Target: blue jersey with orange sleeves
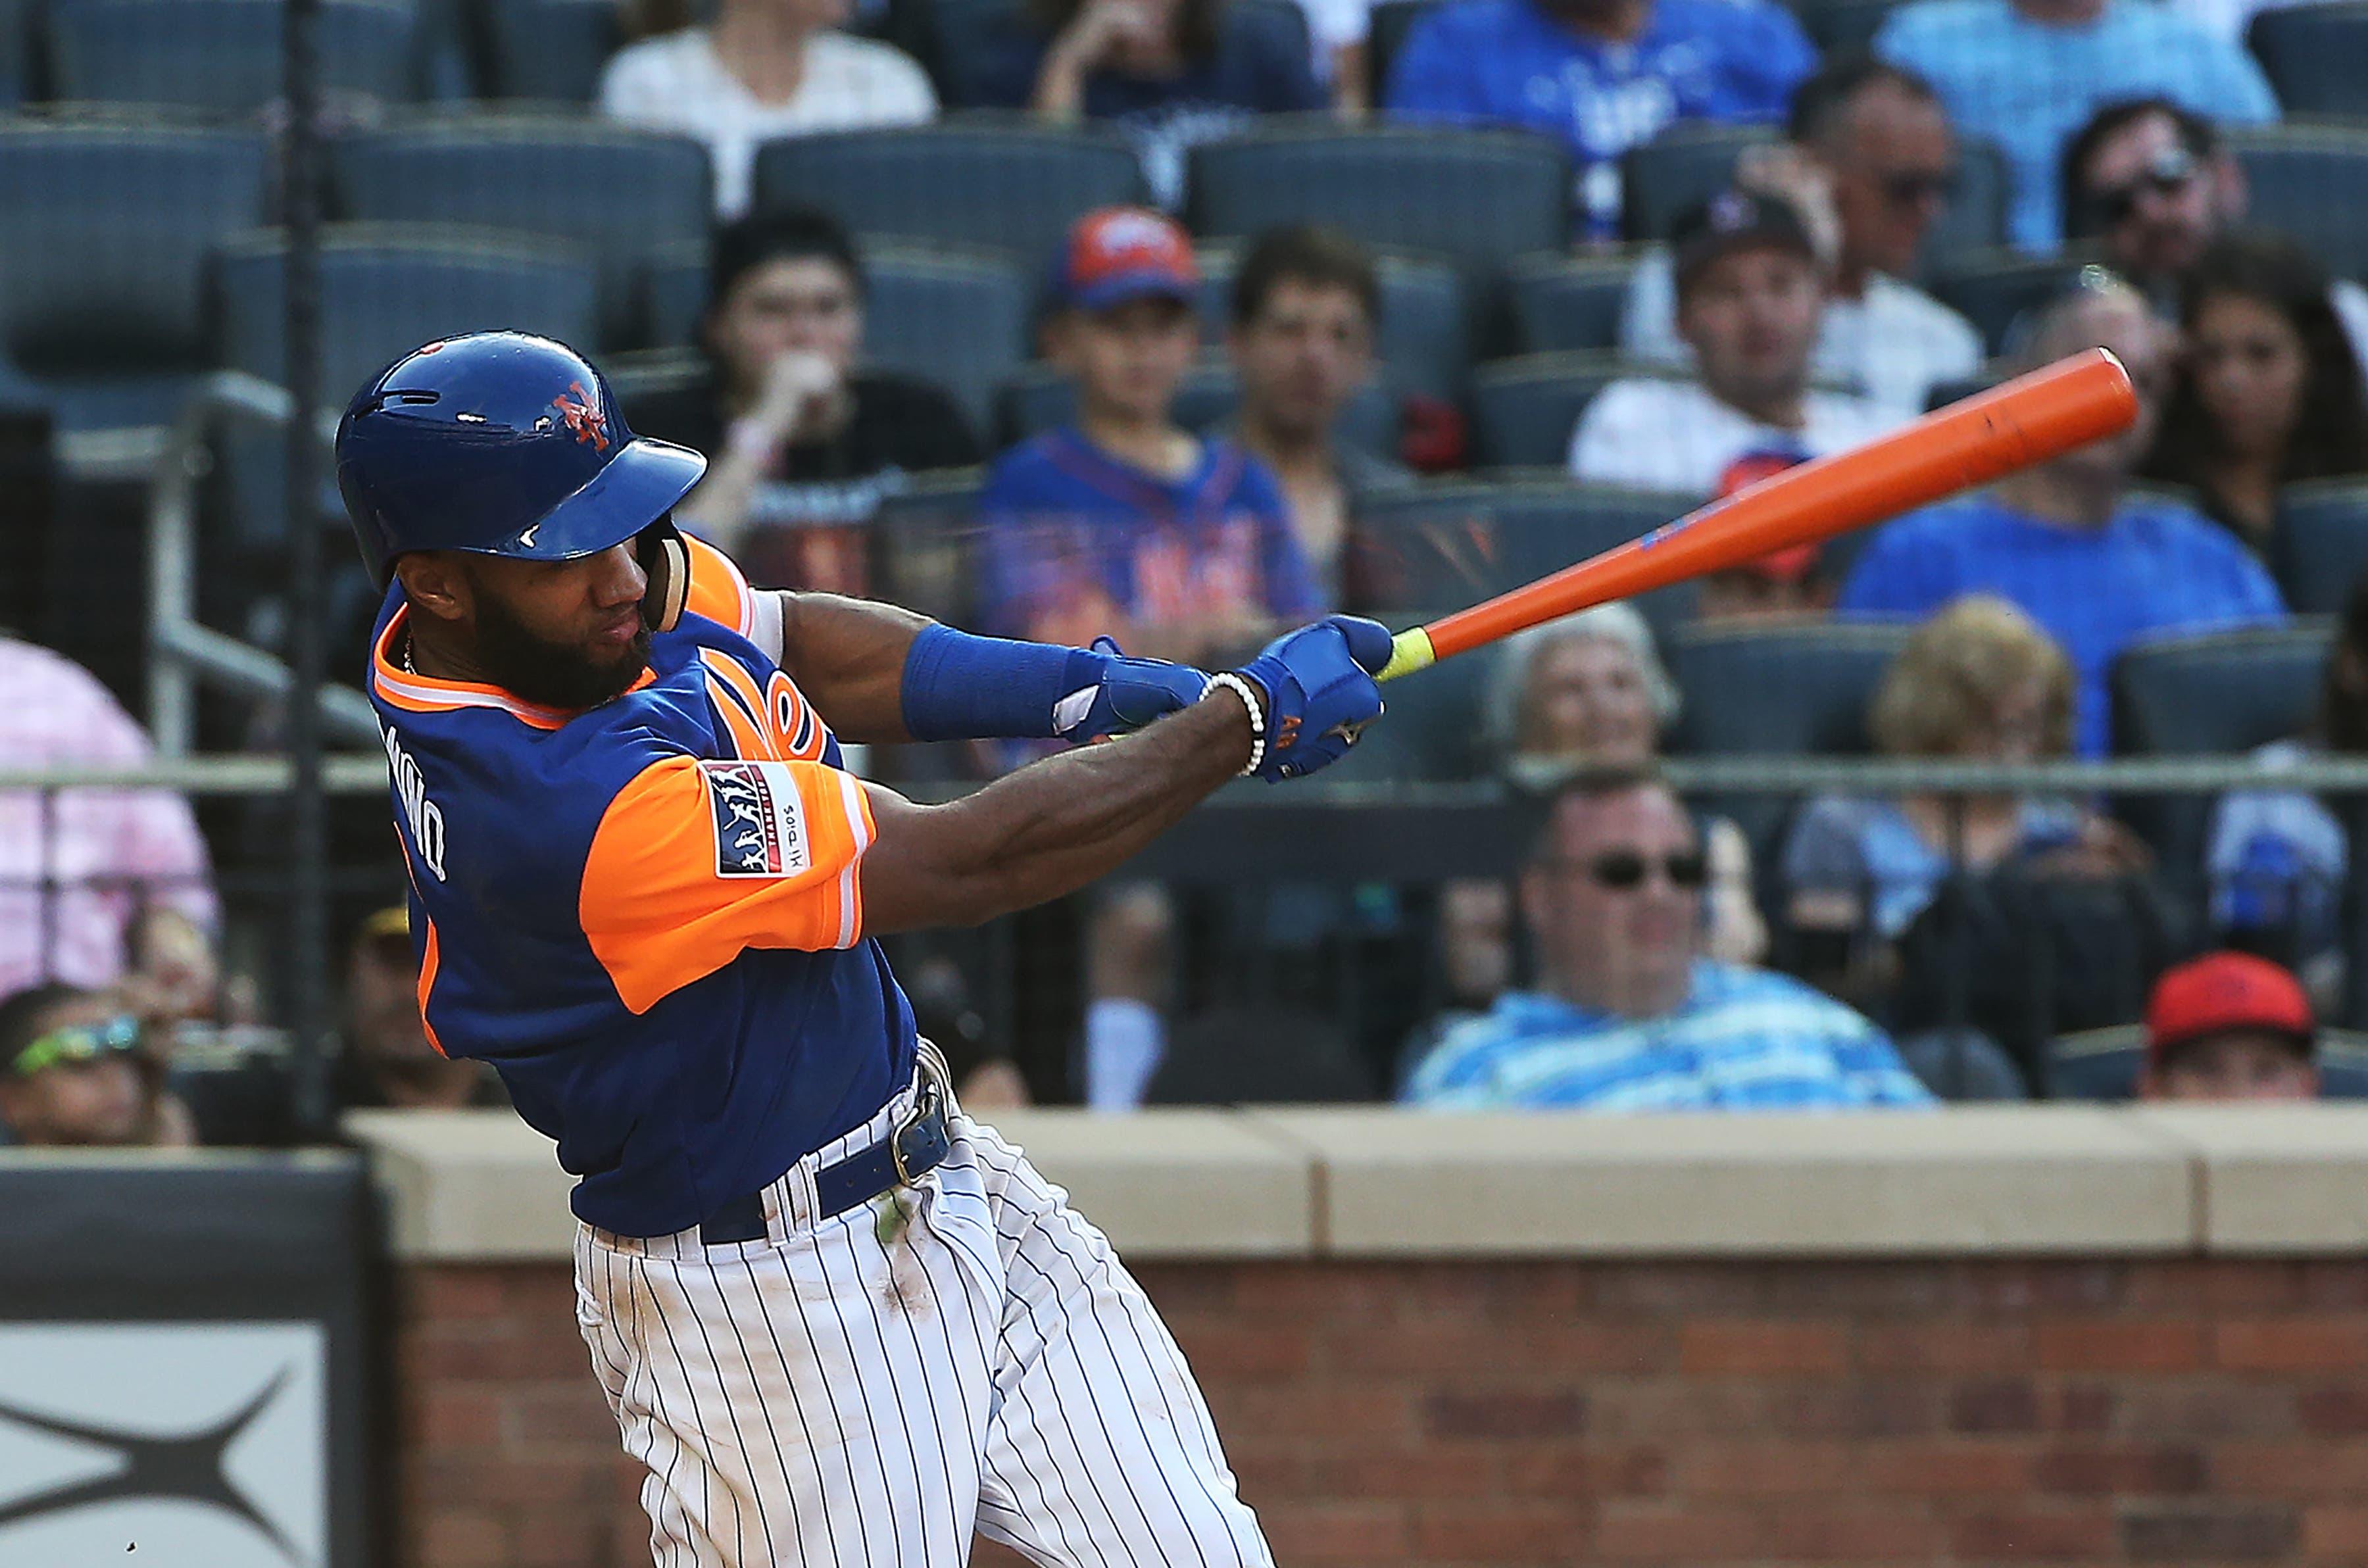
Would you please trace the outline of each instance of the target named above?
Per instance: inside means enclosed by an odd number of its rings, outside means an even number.
[[[422,1010],[435,1049],[494,1064],[525,1120],[557,1142],[560,1164],[580,1178],[572,1205],[585,1221],[626,1235],[682,1231],[871,1117],[913,1070],[914,1016],[877,944],[862,937],[858,866],[874,834],[867,796],[821,718],[757,642],[759,602],[725,557],[695,543],[690,603],[677,630],[654,638],[648,673],[625,695],[581,713],[535,707],[496,687],[415,676],[400,667],[408,609],[399,585],[391,591],[373,640],[369,685],[392,769],[397,826],[410,873]]]

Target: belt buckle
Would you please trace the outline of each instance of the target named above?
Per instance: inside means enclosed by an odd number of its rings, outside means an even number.
[[[893,1165],[898,1187],[910,1187],[916,1186],[916,1179],[908,1169],[903,1146],[905,1136],[917,1126],[928,1113],[924,1112],[896,1130],[888,1142]]]

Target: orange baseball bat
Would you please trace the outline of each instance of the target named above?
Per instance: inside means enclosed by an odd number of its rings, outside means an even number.
[[[1396,636],[1392,657],[1378,677],[1385,681],[1565,614],[1747,562],[1774,551],[1838,536],[1997,479],[2129,426],[2138,408],[2127,371],[2109,350],[2091,348],[1950,405],[1861,447],[1788,469],[1632,540],[1525,585]]]

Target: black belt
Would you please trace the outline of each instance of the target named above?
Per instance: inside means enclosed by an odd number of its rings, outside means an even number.
[[[951,1143],[943,1098],[924,1077],[922,1108],[913,1119],[879,1142],[816,1172],[817,1222],[837,1216],[897,1187],[912,1185],[947,1158]],[[768,1233],[761,1190],[719,1205],[699,1226],[701,1244],[720,1245],[764,1239]]]

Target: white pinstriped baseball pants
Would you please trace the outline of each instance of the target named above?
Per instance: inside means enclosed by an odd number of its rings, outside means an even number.
[[[657,1568],[962,1568],[974,1530],[1057,1568],[1270,1568],[1271,1557],[1223,1458],[1212,1421],[1178,1346],[1102,1235],[996,1133],[950,1109],[951,1153],[903,1202],[904,1223],[882,1226],[885,1199],[814,1224],[814,1170],[881,1140],[911,1108],[909,1089],[864,1128],[810,1156],[767,1190],[768,1239],[709,1248],[695,1232],[638,1240],[580,1226],[575,1257],[579,1324],[628,1451],[649,1468],[642,1491]]]

